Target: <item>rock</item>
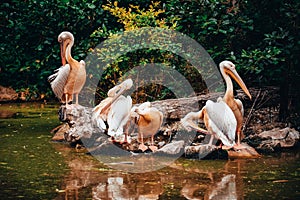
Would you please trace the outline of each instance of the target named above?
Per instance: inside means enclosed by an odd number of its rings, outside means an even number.
[[[92,120],[92,108],[82,107],[84,106],[79,106],[75,107],[73,104],[71,109],[66,109],[62,108],[63,112],[67,119],[66,120],[69,125],[70,125],[70,129],[65,133],[65,137],[66,141],[70,142],[74,142],[79,140],[82,138],[91,138],[92,135],[101,132],[98,128],[93,125]]]
[[[196,145],[186,146],[184,150],[185,156],[185,157],[189,158],[204,159],[228,159],[228,155],[227,152],[221,149],[219,149],[214,145],[203,144],[200,144]]]
[[[288,148],[295,147],[299,141],[300,135],[299,137],[299,132],[292,128],[288,127],[282,129],[276,128],[273,129],[268,131],[264,131],[260,134],[254,135],[249,136],[249,139],[256,149],[260,151],[271,152],[284,148]]]
[[[18,93],[16,91],[11,88],[7,88],[0,85],[0,101],[14,101],[18,99]]]
[[[231,158],[257,158],[261,156],[254,148],[245,143],[241,143],[245,148],[238,150],[229,150],[228,153],[228,157]]]
[[[201,145],[190,146],[186,146],[185,149],[185,154],[186,156],[190,156],[194,154],[208,153],[216,149],[211,147],[213,146],[211,146],[206,144],[199,144]]]
[[[172,142],[167,144],[161,148],[156,151],[159,152],[171,155],[175,155],[183,152],[184,143],[186,143],[182,140],[178,140],[180,141],[172,141]]]
[[[91,155],[98,155],[115,156],[130,156],[133,154],[130,152],[123,149],[125,148],[121,148],[117,145],[111,142],[106,139],[105,141],[104,141],[99,145],[98,146],[88,150]]]
[[[65,136],[64,136],[66,132],[70,129],[70,125],[69,127],[68,123],[65,123],[55,128],[50,132],[55,134],[52,138],[51,140],[54,141],[60,142],[65,141]]]
[[[70,143],[76,143],[82,140],[86,141],[85,143],[91,146],[99,144],[99,137],[103,135],[99,128],[95,127],[92,122],[92,108],[80,106],[75,107],[73,104],[70,109],[66,109],[64,105],[59,109],[59,117],[60,121],[64,122],[64,124],[59,126],[50,132],[55,133],[54,137],[51,139],[54,141],[61,141],[63,140]]]
[[[214,145],[202,144],[191,146],[189,146],[185,147],[185,156],[189,158],[192,157],[192,158],[203,159],[218,159],[239,158],[256,158],[260,157],[260,153],[259,155],[254,148],[244,143],[243,142],[244,149],[238,150],[234,150],[232,149],[227,151],[220,148],[218,148]]]

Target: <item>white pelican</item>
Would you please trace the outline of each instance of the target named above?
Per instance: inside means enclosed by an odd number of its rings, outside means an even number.
[[[131,117],[135,119],[135,123],[137,124],[138,128],[138,137],[140,140],[141,144],[139,145],[139,149],[143,151],[147,150],[148,148],[144,143],[144,137],[150,137],[151,135],[151,146],[149,146],[149,150],[150,148],[154,153],[157,149],[157,148],[154,144],[154,136],[160,128],[162,124],[163,120],[163,113],[157,109],[153,107],[151,107],[151,103],[150,102],[146,102],[138,106],[134,106],[131,110]]]
[[[108,125],[108,135],[112,136],[113,140],[117,139],[123,136],[124,132],[123,133],[124,126],[126,126],[130,119],[130,113],[132,105],[132,100],[130,96],[126,97],[122,95],[124,92],[132,87],[133,83],[131,79],[128,79],[121,83],[122,84],[117,85],[108,91],[108,97],[99,103],[93,110],[93,115],[92,117],[98,126],[100,128],[104,130],[106,127],[104,121],[107,121]],[[127,132],[125,134],[124,142],[127,142]]]
[[[223,101],[221,96],[216,103],[209,100],[207,101],[205,106],[198,112],[191,112],[186,115],[181,121],[182,125],[189,130],[193,128],[203,133],[207,134],[211,134],[211,137],[208,145],[212,146],[213,139],[215,137],[221,140],[223,144],[230,148],[235,145],[235,134],[237,123],[234,115],[232,111],[227,104]],[[206,127],[208,131],[197,126],[194,122],[194,120],[199,120],[199,119],[204,121]]]
[[[58,37],[58,41],[60,44],[61,52],[62,66],[58,69],[57,69],[55,74],[51,75],[48,79],[51,85],[51,87],[54,93],[60,100],[62,102],[66,104],[66,108],[70,108],[68,103],[73,100],[73,94],[77,95],[76,96],[76,106],[78,106],[78,95],[85,83],[86,77],[85,62],[82,60],[79,62],[71,57],[71,49],[74,43],[74,37],[71,32],[63,31]],[[68,62],[68,64],[65,63]]]
[[[237,82],[244,92],[248,95],[251,100],[252,98],[245,84],[235,69],[235,65],[232,62],[228,61],[222,61],[219,65],[221,73],[225,81],[227,87],[223,100],[229,106],[233,112],[237,122],[237,127],[236,131],[237,137],[237,144],[235,148],[239,149],[243,148],[241,144],[240,145],[241,137],[241,133],[243,121],[244,110],[242,102],[238,99],[234,99],[233,89],[233,85],[231,80],[230,77],[231,77]]]

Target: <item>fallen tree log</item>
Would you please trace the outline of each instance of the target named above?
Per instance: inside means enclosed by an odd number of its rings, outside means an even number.
[[[184,117],[188,113],[192,111],[199,111],[205,104],[207,100],[216,101],[218,97],[223,97],[225,93],[221,92],[214,92],[216,93],[211,93],[199,95],[195,97],[185,98],[174,99],[170,99],[152,102],[152,106],[153,106],[160,110],[164,113],[164,118],[168,120],[178,120]],[[261,89],[253,88],[249,89],[251,95],[253,100],[258,96],[257,102],[256,109],[264,107],[273,106],[277,106],[277,102],[279,102],[279,88],[275,87],[266,87]],[[243,104],[246,109],[251,107],[253,103],[242,90],[237,90],[236,98],[242,100]]]

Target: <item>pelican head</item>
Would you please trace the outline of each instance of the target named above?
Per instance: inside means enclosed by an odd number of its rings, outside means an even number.
[[[122,87],[126,89],[124,90],[127,90],[131,88],[133,84],[133,83],[132,79],[127,79],[121,83]]]
[[[237,72],[235,68],[235,65],[230,61],[223,61],[219,64],[220,70],[223,76],[227,75],[233,78],[239,85],[242,89],[248,96],[251,100],[252,98],[252,97],[245,84]]]
[[[65,32],[60,33],[58,37],[58,41],[60,44],[61,53],[62,65],[64,66],[66,63],[66,50],[67,46],[72,47],[74,43],[74,38],[73,34],[67,31],[63,31]]]
[[[133,83],[132,79],[127,79],[118,85],[110,89],[107,94],[109,98],[110,97],[113,97],[117,95],[118,94],[123,94],[124,91],[130,89],[132,87]]]

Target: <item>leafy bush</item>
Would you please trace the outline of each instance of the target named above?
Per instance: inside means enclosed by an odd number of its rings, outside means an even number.
[[[73,50],[74,59],[84,59],[88,49],[94,42],[88,37],[100,24],[110,28],[114,27],[114,24],[110,25],[113,19],[107,19],[111,16],[106,15],[101,7],[101,2],[93,0],[93,1],[66,0],[62,1],[53,1],[45,0],[41,1],[29,0],[27,1],[9,1],[0,5],[1,26],[0,33],[1,37],[0,48],[0,60],[1,74],[0,72],[1,85],[7,86],[11,86],[19,91],[27,91],[28,99],[34,98],[49,97],[52,93],[47,78],[56,68],[60,67],[59,45],[57,41],[57,37],[60,32],[67,30],[72,32],[75,37],[75,44]]]
[[[105,41],[108,43],[105,48],[98,49],[94,49],[95,57],[108,65],[103,66],[97,65],[98,69],[105,67],[105,71],[103,77],[96,77],[100,80],[98,94],[100,99],[105,98],[107,90],[117,83],[118,78],[124,75],[126,71],[132,70],[130,72],[135,74],[140,73],[132,68],[138,66],[142,66],[143,69],[152,64],[152,66],[156,63],[162,63],[169,68],[172,66],[183,66],[181,65],[187,61],[179,61],[179,57],[167,51],[162,50],[171,45],[175,49],[181,45],[179,44],[171,44],[156,38],[157,42],[153,46],[147,39],[149,36],[154,35],[158,36],[163,29],[170,30],[176,29],[178,18],[174,17],[163,17],[165,10],[161,9],[159,2],[153,2],[147,7],[141,8],[141,6],[129,4],[129,8],[119,7],[118,2],[110,3],[103,5],[103,9],[108,11],[119,20],[116,20],[124,26],[123,30],[128,33],[122,34],[113,31],[109,31],[104,27],[99,27],[92,35],[93,38],[106,37],[110,40]],[[141,86],[140,80],[136,78],[135,83],[136,87],[134,92],[139,95],[133,95],[136,102],[150,101],[167,98],[174,97],[169,89],[160,84],[145,85]],[[152,78],[156,79],[163,76],[162,71]],[[119,54],[122,49],[127,50],[129,49],[129,52],[123,54]],[[136,41],[133,46],[129,46],[128,41]],[[160,29],[140,29],[146,27],[155,27]],[[117,49],[111,48],[117,45]],[[113,59],[113,63],[109,62]]]

